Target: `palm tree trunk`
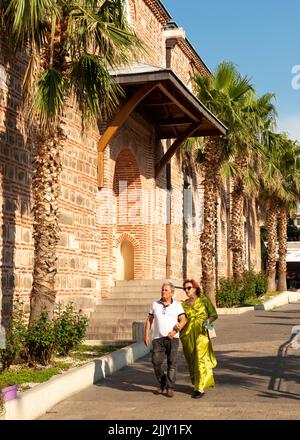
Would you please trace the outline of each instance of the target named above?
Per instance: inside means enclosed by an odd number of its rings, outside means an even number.
[[[270,202],[270,207],[269,207],[267,224],[268,234],[268,265],[267,269],[268,275],[268,291],[276,291],[276,285],[275,281],[276,275],[276,253],[277,231],[277,211],[278,211],[276,202],[273,198]]]
[[[247,161],[245,158],[238,157],[235,161],[239,169],[239,175],[234,180],[232,196],[231,230],[231,238],[230,245],[232,252],[232,270],[235,281],[239,281],[242,279],[244,271],[244,223],[243,219],[244,211],[244,188],[243,175],[247,166]]]
[[[279,212],[278,221],[278,243],[279,265],[278,267],[279,275],[277,291],[286,291],[287,289],[286,275],[287,267],[286,263],[287,249],[287,230],[288,216],[285,208],[281,208]]]
[[[55,300],[55,276],[57,272],[57,257],[56,250],[59,239],[58,209],[59,183],[60,174],[62,167],[61,163],[62,135],[58,131],[55,136],[39,136],[36,141],[38,146],[34,161],[34,169],[32,183],[34,203],[33,210],[34,221],[33,226],[34,249],[33,282],[30,300],[30,323],[34,322],[40,315],[43,310],[47,311],[51,315],[53,311]]]
[[[235,181],[234,186],[234,190],[232,194],[232,202],[231,225],[231,242],[230,244],[232,252],[232,266],[233,276],[235,281],[239,281],[242,279],[244,271],[243,256],[244,243],[243,236],[243,213],[244,199],[243,192],[239,190]]]
[[[211,137],[206,144],[205,151],[204,172],[205,176],[203,184],[204,184],[204,224],[202,233],[200,239],[202,273],[202,285],[204,293],[207,295],[214,305],[216,305],[215,294],[215,249],[216,219],[217,214],[216,205],[216,200],[218,192],[218,186],[220,171],[220,151],[221,147],[218,141]]]

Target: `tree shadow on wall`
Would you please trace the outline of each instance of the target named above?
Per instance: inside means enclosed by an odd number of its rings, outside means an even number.
[[[7,55],[6,49],[1,43],[0,50],[0,103],[4,111],[0,110],[0,159],[2,179],[2,240],[1,263],[1,288],[2,292],[1,323],[6,326],[11,311],[15,291],[20,285],[22,274],[18,275],[18,279],[16,287],[16,247],[21,241],[25,241],[29,245],[31,233],[24,230],[24,234],[21,234],[21,228],[16,229],[16,224],[20,222],[20,217],[30,216],[31,154],[29,144],[25,142],[25,135],[21,130],[20,112],[22,79],[26,66],[18,57],[13,58]],[[28,272],[28,264],[26,267],[26,259],[20,254],[20,261],[23,273]],[[25,286],[22,279],[22,286],[30,289],[31,285]]]

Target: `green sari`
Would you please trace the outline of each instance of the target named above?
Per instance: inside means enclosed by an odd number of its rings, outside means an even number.
[[[202,294],[200,297],[196,299],[194,304],[190,305],[183,301],[182,304],[187,317],[187,323],[180,333],[180,336],[192,383],[195,391],[202,391],[208,387],[213,387],[215,383],[212,370],[217,364],[216,358],[206,329],[203,324],[208,317],[213,317],[217,318],[217,314],[216,310],[209,299]]]

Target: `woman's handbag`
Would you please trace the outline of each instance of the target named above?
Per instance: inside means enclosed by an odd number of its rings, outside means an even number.
[[[208,329],[208,333],[209,339],[213,339],[216,338],[216,332],[214,326],[212,329]]]
[[[216,338],[216,332],[213,324],[209,323],[204,323],[204,325],[206,328],[209,338],[209,339],[213,339]]]

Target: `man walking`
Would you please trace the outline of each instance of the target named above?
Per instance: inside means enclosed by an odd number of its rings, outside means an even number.
[[[159,383],[156,394],[162,394],[165,388],[167,389],[167,397],[174,397],[174,387],[176,379],[176,369],[177,355],[179,344],[179,333],[186,323],[186,316],[181,304],[172,298],[174,293],[174,287],[172,283],[167,282],[162,285],[161,294],[161,299],[156,301],[151,305],[149,314],[146,322],[144,340],[145,345],[150,345],[150,329],[154,320],[153,350],[152,355],[152,361],[156,377]],[[162,365],[167,355],[167,373],[165,374]]]

